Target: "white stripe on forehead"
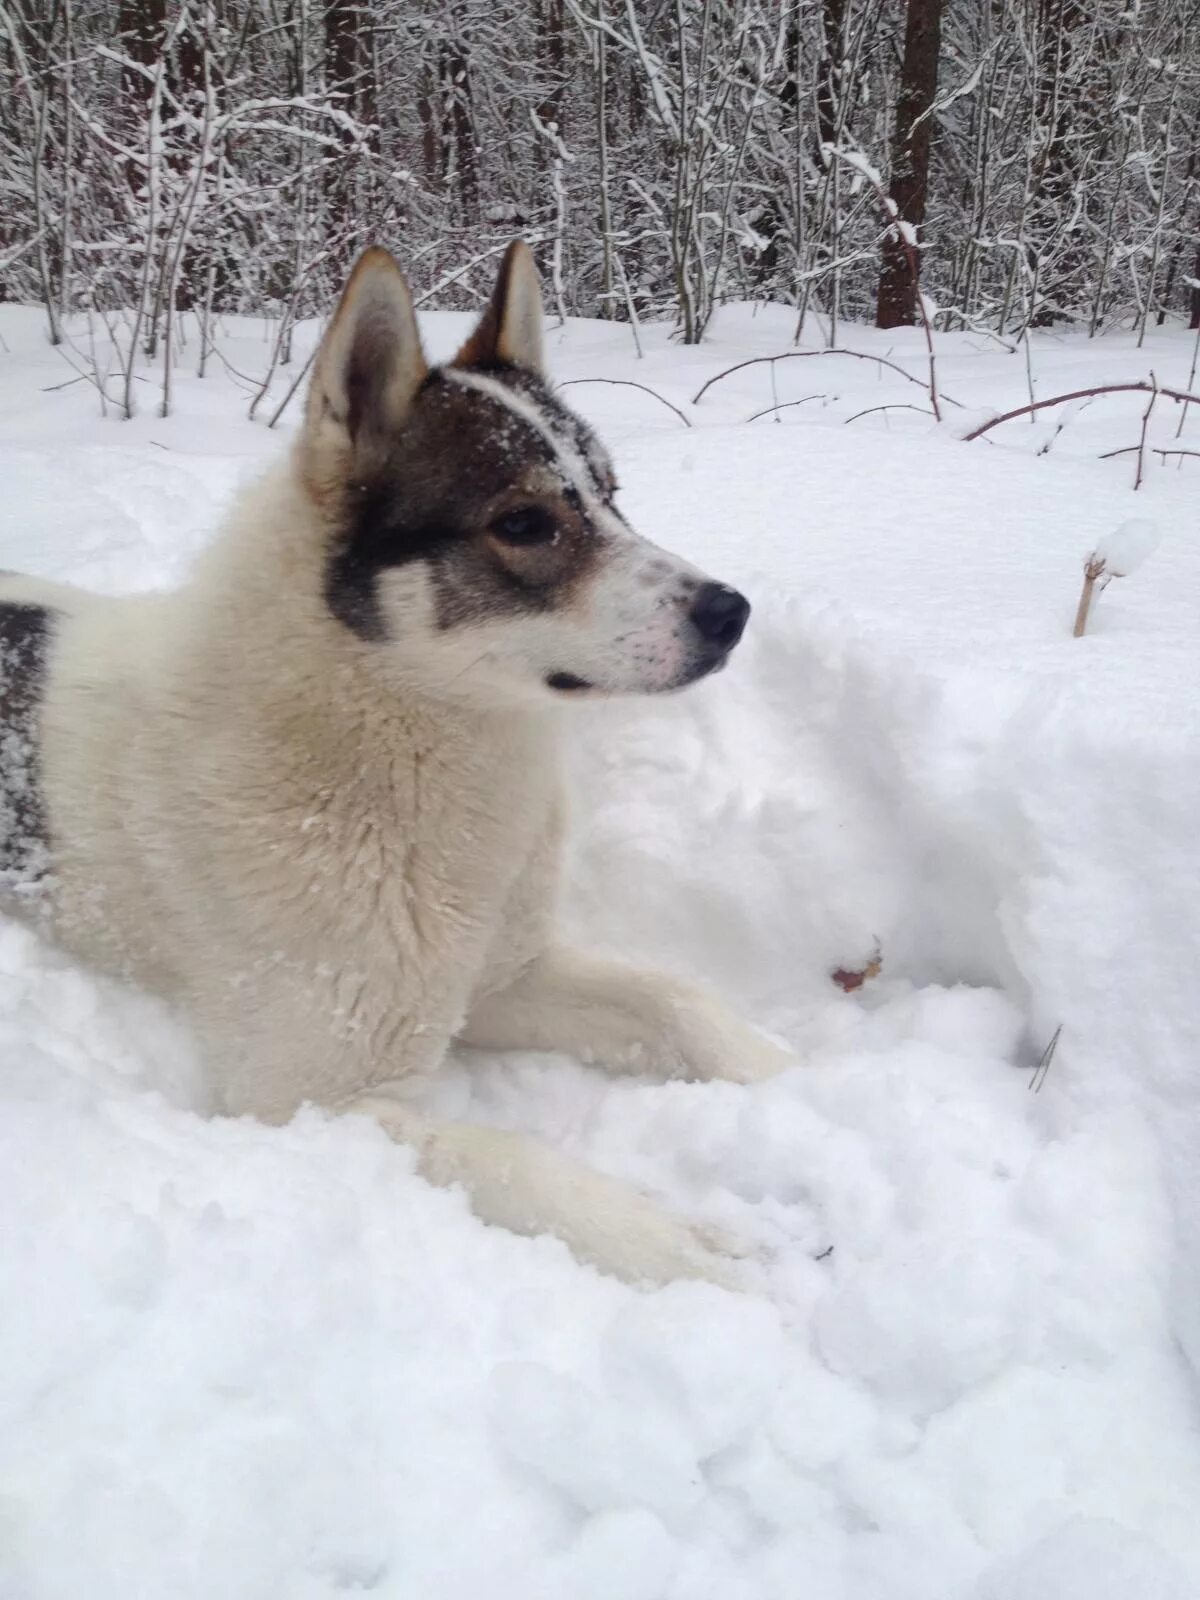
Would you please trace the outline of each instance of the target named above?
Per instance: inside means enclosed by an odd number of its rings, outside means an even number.
[[[549,447],[564,476],[580,494],[596,505],[600,505],[590,467],[574,441],[565,439],[542,410],[526,396],[495,379],[475,372],[454,368],[442,368],[443,376],[465,387],[485,395],[503,406],[531,427]]]

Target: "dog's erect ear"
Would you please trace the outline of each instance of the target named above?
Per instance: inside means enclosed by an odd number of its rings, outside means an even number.
[[[518,239],[509,244],[505,254],[491,301],[475,330],[454,359],[454,365],[466,367],[490,365],[499,362],[511,363],[539,374],[543,371],[542,321],[543,311],[539,278],[532,254],[525,243]]]
[[[384,451],[407,416],[414,397],[428,370],[420,340],[409,287],[400,269],[388,250],[375,246],[365,251],[354,268],[318,350],[306,408],[306,431],[311,441],[331,425],[348,436],[356,456],[364,457]]]

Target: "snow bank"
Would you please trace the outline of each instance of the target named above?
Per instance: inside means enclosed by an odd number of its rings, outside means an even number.
[[[1185,478],[1157,473],[1135,501],[1105,465],[974,444],[857,424],[734,427],[750,390],[696,415],[704,434],[618,419],[612,391],[581,386],[572,401],[614,422],[628,512],[639,527],[748,589],[756,608],[746,643],[728,672],[678,699],[581,716],[573,762],[579,816],[567,917],[582,937],[703,977],[798,1049],[808,1065],[763,1088],[612,1081],[567,1059],[461,1055],[435,1089],[442,1110],[528,1129],[754,1241],[746,1296],[687,1284],[640,1296],[575,1264],[560,1245],[485,1229],[366,1122],[304,1114],[285,1130],[208,1120],[188,1039],[158,1005],[85,975],[11,925],[0,934],[0,1595],[318,1600],[360,1590],[395,1600],[796,1600],[1068,1600],[1132,1594],[1174,1600],[1200,1591],[1200,1443],[1191,1357],[1200,1364],[1195,795],[1200,792],[1194,507]],[[236,482],[277,441],[241,422],[227,389],[183,385],[183,418],[99,427],[71,411],[55,431],[76,437],[68,475],[50,432],[64,397],[26,398],[38,354],[4,323],[14,356],[0,393],[21,443],[5,447],[4,560],[114,588],[174,576]],[[1100,605],[1087,639],[1069,638],[1081,552],[1146,510],[1165,532],[1161,549]],[[580,324],[556,348],[561,374],[642,375],[613,330]],[[699,385],[696,352],[660,350],[655,383],[681,401]],[[702,375],[757,348],[735,319]],[[878,950],[882,972],[845,994],[830,974],[864,970]],[[940,368],[964,386],[975,359],[964,343]]]

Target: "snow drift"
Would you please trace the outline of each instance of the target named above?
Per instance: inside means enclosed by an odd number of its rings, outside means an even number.
[[[646,426],[623,390],[571,390],[614,442],[634,523],[747,590],[756,604],[747,642],[723,677],[667,703],[599,709],[576,723],[577,828],[568,921],[591,940],[704,978],[793,1045],[806,1064],[763,1088],[614,1081],[563,1058],[461,1054],[435,1090],[443,1111],[526,1128],[756,1242],[744,1296],[692,1284],[640,1295],[575,1264],[560,1245],[486,1230],[367,1122],[305,1113],[284,1129],[206,1120],[189,1041],[159,1005],[86,975],[12,925],[0,925],[0,1593],[15,1600],[155,1596],[309,1600],[362,1591],[399,1600],[593,1600],[1045,1600],[1132,1594],[1175,1600],[1200,1591],[1200,1434],[1192,1360],[1200,1365],[1200,1142],[1195,935],[1199,556],[1189,480],[1160,473],[1135,499],[1115,464],[961,443],[926,426],[734,425],[753,408],[748,388],[694,414],[704,432]],[[27,400],[44,356],[23,314],[5,309],[5,562],[114,588],[177,573],[237,479],[278,442],[234,419],[228,391],[187,388],[178,420],[103,427],[77,411],[51,432],[62,398]],[[1149,511],[1162,546],[1099,601],[1086,639],[1068,637],[1084,556],[1123,519]],[[615,331],[581,323],[554,355],[563,376],[632,371]],[[646,363],[682,399],[699,356],[661,345]],[[730,320],[730,346],[703,354],[709,372],[771,337]],[[941,367],[965,392],[985,362],[962,341]],[[878,952],[881,972],[847,994],[830,974],[863,972]]]

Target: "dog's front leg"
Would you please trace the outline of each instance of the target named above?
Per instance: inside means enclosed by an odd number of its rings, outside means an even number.
[[[614,1070],[652,1073],[659,1077],[755,1083],[795,1064],[792,1057],[702,992],[667,976],[553,946],[538,957],[510,987],[477,1003],[460,1038],[467,1044],[487,1048],[560,1050]]]
[[[419,1173],[437,1187],[463,1186],[475,1214],[483,1221],[527,1236],[550,1233],[563,1241],[577,1258],[633,1283],[662,1284],[677,1278],[700,1278],[732,1288],[736,1283],[732,1258],[746,1251],[724,1231],[678,1217],[632,1187],[583,1165],[524,1134],[492,1127],[430,1119],[404,1102],[402,1084],[394,1096],[386,1086],[348,1101],[341,1110],[374,1118],[393,1139],[415,1149]]]

